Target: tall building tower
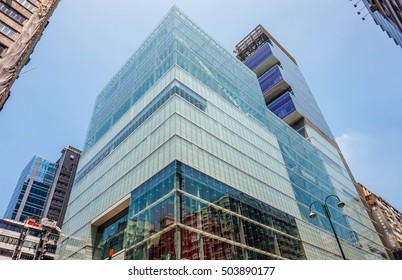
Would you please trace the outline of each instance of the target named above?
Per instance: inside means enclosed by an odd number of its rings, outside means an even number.
[[[309,219],[311,202],[323,202],[330,195],[337,194],[346,204],[345,208],[329,206],[334,225],[347,259],[376,259],[387,258],[386,252],[360,200],[356,200],[356,189],[343,185],[343,178],[328,170],[321,151],[266,108],[266,104],[256,75],[177,8],[173,7],[142,45],[98,96],[94,108],[84,147],[63,225],[63,231],[56,254],[59,259],[104,259],[110,255],[117,259],[334,259],[342,258],[334,236],[322,208],[313,209],[317,212],[316,219]]]
[[[62,154],[61,158],[57,162],[57,169],[55,178],[53,182],[45,208],[43,216],[55,221],[57,221],[57,225],[61,227],[64,219],[65,213],[68,203],[77,168],[80,157],[81,151],[73,147],[69,146],[62,150]]]
[[[14,192],[5,213],[4,218],[24,222],[29,217],[35,217],[39,219],[43,216],[45,205],[56,173],[57,165],[54,163],[46,160],[39,157],[35,156],[23,170]]]
[[[59,160],[55,163],[43,159],[39,157],[35,156],[24,169],[21,175],[6,211],[4,218],[24,222],[27,217],[34,217],[38,220],[42,218],[48,218],[54,221],[57,221],[57,225],[61,228],[71,191],[80,157],[81,151],[71,146],[68,146],[61,151],[62,154]]]
[[[334,138],[312,94],[298,66],[296,61],[274,37],[262,26],[258,25],[255,29],[250,32],[241,42],[236,45],[235,52],[238,58],[257,75],[267,108],[287,123],[304,136],[306,132],[303,128],[307,125],[314,129],[329,141],[335,142]]]
[[[373,193],[367,188],[358,182],[358,188],[364,193],[367,206],[370,209],[369,214],[375,222],[375,227],[379,234],[384,245],[388,250],[391,259],[402,260],[402,214],[395,208],[382,198]]]
[[[250,32],[243,40],[236,45],[235,50],[237,58],[241,61],[257,75],[261,89],[267,108],[280,118],[315,146],[317,147],[321,154],[327,169],[334,169],[349,181],[351,181],[345,184],[350,186],[355,182],[354,178],[316,101],[295,60],[277,40],[262,26],[258,25],[255,29]]]
[[[402,0],[362,0],[363,3],[373,18],[375,23],[380,26],[383,31],[386,32],[389,37],[394,40],[395,43],[401,47],[402,47]],[[358,5],[359,1],[354,5],[356,8],[361,9]],[[365,17],[362,18],[365,19]]]
[[[63,222],[65,213],[76,171],[80,157],[81,151],[73,147],[69,146],[62,150],[62,155],[59,160],[55,163],[50,162],[39,157],[35,156],[24,169],[21,175],[7,209],[3,220],[0,220],[0,240],[2,244],[0,247],[0,259],[53,259],[57,244],[57,240],[60,233],[60,226]]]
[[[357,188],[355,180],[335,139],[311,91],[300,70],[296,61],[282,45],[262,26],[258,25],[255,29],[250,32],[245,38],[236,45],[234,52],[239,60],[257,75],[266,106],[270,111],[280,118],[317,148],[325,169],[330,175],[329,179],[334,187],[334,194],[338,196],[345,194],[352,198],[349,202],[355,208],[364,213],[364,197]],[[297,182],[297,178],[290,174],[291,182]],[[356,215],[355,220],[361,220]],[[354,212],[347,213],[353,216]]]
[[[24,65],[28,63],[30,55],[34,49],[48,23],[50,17],[60,1],[61,0],[1,0],[0,3],[0,112],[10,95],[10,89],[15,80],[19,77],[19,74]]]

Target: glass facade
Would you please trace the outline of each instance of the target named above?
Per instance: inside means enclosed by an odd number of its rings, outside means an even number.
[[[87,135],[84,154],[80,161],[77,180],[72,191],[57,252],[59,259],[80,259],[105,258],[105,252],[123,250],[125,259],[305,259],[340,258],[339,250],[331,245],[335,240],[320,209],[315,220],[309,219],[308,205],[313,201],[321,201],[338,190],[337,180],[328,170],[321,151],[267,109],[258,81],[254,73],[228,52],[178,9],[174,7],[134,55],[98,96]],[[381,253],[381,242],[366,219],[367,214],[359,209],[342,209],[330,207],[334,222],[348,257],[357,259],[382,258],[370,251],[369,245]],[[126,215],[116,213],[114,218],[98,226],[94,219],[108,217],[118,202],[130,194],[127,220],[118,221]],[[346,192],[341,199],[354,199]],[[110,226],[122,229],[117,231],[109,230]]]
[[[117,252],[123,249],[124,233],[126,229],[127,225],[127,210],[120,213],[107,222],[98,227],[97,230],[96,241],[94,253],[94,259],[105,259],[109,257],[111,249],[112,253]]]
[[[57,166],[56,164],[35,156],[23,170],[6,211],[4,218],[13,219],[24,222],[27,217],[42,217],[46,201],[56,173]]]
[[[180,162],[176,161],[166,167],[132,192],[128,218],[124,216],[104,230],[100,227],[103,235],[95,246],[101,247],[104,253],[112,249],[117,252],[123,248],[122,239],[122,234],[115,234],[125,231],[124,244],[126,251],[125,259],[268,259],[306,259],[294,217],[253,198]],[[100,258],[107,258],[103,252]]]
[[[178,81],[175,81],[170,84],[156,97],[123,129],[100,151],[86,164],[85,168],[81,169],[77,176],[76,182],[78,182],[94,168],[111,152],[121,143],[143,123],[157,110],[171,98],[173,94],[176,94],[200,109],[205,111],[206,104],[206,100],[194,92]]]
[[[322,163],[316,163],[321,166],[322,171],[317,178],[310,175],[319,173],[310,169],[299,170],[297,157],[290,148],[280,143],[286,165],[290,169],[289,176],[294,188],[296,199],[306,205],[309,205],[320,197],[321,202],[326,197],[332,194],[336,194],[344,200],[348,202],[350,207],[346,216],[339,213],[332,213],[340,208],[335,207],[331,209],[332,220],[339,218],[343,219],[334,226],[338,234],[355,246],[363,247],[377,255],[384,256],[383,251],[372,248],[366,238],[378,239],[372,229],[372,223],[365,213],[364,208],[360,202],[359,197],[345,163],[341,156],[333,136],[301,72],[296,63],[286,51],[275,39],[269,40],[250,51],[247,60],[243,61],[247,66],[247,61],[252,60],[254,56],[262,57],[261,53],[264,49],[267,53],[265,61],[261,61],[260,65],[269,65],[260,71],[251,68],[259,77],[259,81],[262,91],[266,96],[267,108],[297,130],[318,150]],[[326,217],[322,214],[319,219],[311,220],[316,225],[330,231],[330,226]],[[259,25],[241,44],[255,47],[255,41],[251,40],[257,30],[266,30]],[[286,81],[288,88],[284,87],[275,91],[271,90],[282,81]],[[370,232],[365,232],[363,240],[359,236],[363,231],[362,223],[370,228]],[[306,218],[310,211],[304,207],[300,207],[300,210]],[[308,119],[303,126],[295,125],[301,119]],[[243,60],[241,49],[237,49],[239,59]],[[273,57],[277,60],[277,64],[268,64],[268,60],[272,61]],[[302,161],[298,163],[305,168],[308,163]],[[280,97],[269,98],[270,94]],[[261,36],[268,33],[263,31]],[[265,50],[268,44],[269,51]],[[317,210],[322,212],[322,207]],[[312,128],[309,123],[314,124]],[[364,247],[361,243],[365,243]]]

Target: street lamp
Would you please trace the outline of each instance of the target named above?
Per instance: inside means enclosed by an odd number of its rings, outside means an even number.
[[[312,220],[313,219],[317,216],[317,214],[313,212],[311,208],[313,204],[319,203],[317,204],[321,205],[324,210],[325,215],[328,219],[330,223],[331,227],[336,239],[338,245],[342,255],[343,259],[346,260],[346,258],[342,248],[336,232],[332,222],[331,217],[327,203],[328,198],[333,197],[337,198],[338,202],[337,206],[342,209],[345,205],[345,203],[340,200],[338,196],[334,195],[330,195],[326,197],[324,204],[320,203],[322,202],[315,201],[310,204],[309,208],[310,212],[309,216]]]

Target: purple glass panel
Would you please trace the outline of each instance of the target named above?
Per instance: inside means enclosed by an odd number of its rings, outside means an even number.
[[[266,73],[259,78],[259,81],[262,92],[264,93],[268,91],[277,84],[283,80],[283,78],[279,69],[279,65],[278,67],[277,65],[272,68]]]
[[[283,95],[267,106],[267,108],[280,118],[283,119],[295,111],[296,109],[293,102],[289,92],[288,92]]]
[[[258,50],[247,59],[244,63],[246,66],[252,70],[253,70],[256,68],[273,54],[270,48],[269,44],[265,44]]]

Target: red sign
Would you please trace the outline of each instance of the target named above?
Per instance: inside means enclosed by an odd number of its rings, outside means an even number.
[[[28,225],[36,227],[39,227],[39,224],[31,220],[30,219],[27,223]]]
[[[109,257],[113,256],[114,253],[114,249],[113,248],[109,250]]]

